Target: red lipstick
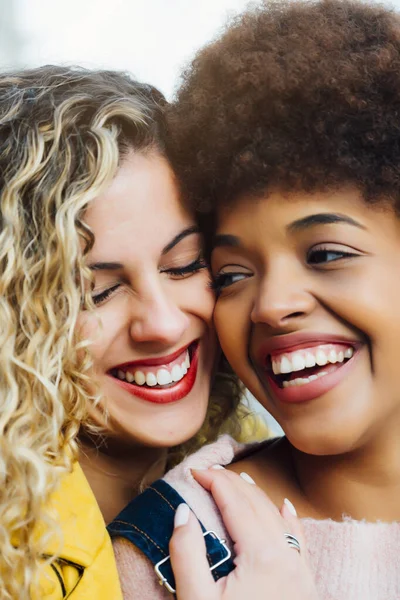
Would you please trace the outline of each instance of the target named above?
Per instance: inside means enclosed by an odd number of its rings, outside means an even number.
[[[173,353],[169,355],[160,357],[144,359],[123,363],[112,368],[115,369],[119,369],[123,370],[137,366],[156,366],[165,365],[172,362],[187,350],[193,343],[190,343]]]
[[[154,366],[167,365],[177,358],[189,348],[191,353],[190,366],[187,372],[180,381],[171,384],[167,387],[157,388],[142,386],[115,378],[110,374],[114,382],[135,397],[156,404],[165,404],[178,401],[182,399],[188,395],[193,387],[197,376],[199,345],[199,341],[194,344],[190,344],[170,355],[151,359],[146,359],[122,364],[115,368],[124,370],[133,366]]]

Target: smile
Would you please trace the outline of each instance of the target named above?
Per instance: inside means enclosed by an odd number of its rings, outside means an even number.
[[[321,338],[303,334],[294,334],[269,340],[261,350],[259,357],[262,368],[257,370],[261,379],[263,379],[278,400],[290,403],[298,403],[308,401],[318,397],[329,391],[344,379],[358,357],[361,344],[356,341],[337,339],[321,336]]]
[[[157,386],[162,387],[181,380],[187,372],[190,367],[190,361],[189,350],[187,349],[174,361],[158,369],[154,369],[144,366],[139,369],[133,367],[129,370],[118,369],[113,373],[118,379],[141,386],[145,385],[149,387]]]
[[[195,382],[197,371],[199,341],[197,341],[171,355],[120,365],[110,370],[109,375],[115,379],[117,383],[134,396],[153,403],[163,404],[180,400],[190,392]]]
[[[353,347],[342,345],[330,344],[307,348],[293,352],[271,357],[272,370],[277,381],[283,388],[306,385],[319,378],[327,375],[337,369],[348,360],[352,358],[354,351]],[[330,365],[336,365],[333,369]]]

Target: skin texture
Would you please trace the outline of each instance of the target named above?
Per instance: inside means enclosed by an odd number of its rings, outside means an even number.
[[[287,436],[286,440],[233,466],[236,471],[246,470],[271,496],[279,506],[285,495],[292,498],[302,516],[341,518],[343,513],[370,520],[394,520],[400,518],[400,511],[397,500],[400,484],[399,436],[400,418],[400,402],[398,390],[398,363],[400,331],[398,312],[400,253],[400,223],[391,208],[380,205],[379,209],[366,204],[355,189],[343,188],[336,192],[284,194],[278,192],[257,199],[244,197],[232,208],[221,214],[217,235],[229,235],[238,238],[236,246],[223,245],[215,248],[212,257],[213,274],[222,284],[215,312],[215,322],[222,347],[234,369],[248,388],[279,422]],[[281,402],[270,388],[258,353],[264,341],[293,332],[310,332],[323,335],[340,335],[360,345],[348,374],[335,387],[315,399],[299,404]],[[320,213],[333,213],[352,218],[359,226],[341,223],[288,228],[295,221]]]
[[[160,155],[130,153],[125,159],[109,189],[94,201],[86,213],[85,220],[94,233],[95,243],[88,256],[88,263],[122,263],[119,269],[95,269],[93,298],[107,290],[114,290],[91,311],[82,312],[79,325],[82,337],[92,340],[90,350],[94,365],[94,376],[102,397],[101,405],[91,411],[94,420],[108,429],[106,446],[96,449],[89,440],[84,440],[83,467],[101,504],[107,485],[115,485],[115,479],[121,481],[111,500],[112,507],[103,507],[110,518],[132,498],[132,488],[146,474],[153,479],[163,473],[167,448],[186,441],[198,431],[205,417],[208,403],[211,373],[214,361],[216,344],[212,324],[214,297],[208,285],[209,275],[205,267],[183,277],[171,273],[169,269],[183,267],[195,261],[201,253],[200,235],[193,232],[165,253],[164,248],[182,231],[194,226],[193,220],[181,206],[173,174],[166,161]],[[127,392],[110,373],[110,369],[127,362],[169,355],[196,340],[200,340],[198,370],[193,389],[183,399],[167,404],[150,403]],[[106,424],[104,418],[104,406],[110,415]],[[159,465],[149,473],[150,464]]]

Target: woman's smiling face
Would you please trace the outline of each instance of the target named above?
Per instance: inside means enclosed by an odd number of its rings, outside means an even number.
[[[166,160],[155,153],[137,154],[132,152],[125,159],[109,189],[91,204],[85,216],[85,221],[94,233],[95,243],[87,258],[89,267],[93,270],[95,281],[93,295],[95,310],[82,312],[79,325],[81,335],[91,341],[90,351],[94,364],[94,375],[110,417],[109,428],[127,443],[164,447],[173,446],[187,440],[195,434],[204,420],[208,404],[210,381],[216,346],[212,323],[214,298],[208,284],[209,275],[202,258],[201,240],[193,219],[182,206],[173,174]],[[98,408],[95,413],[96,420],[103,421]]]
[[[245,198],[221,215],[212,257],[212,269],[219,295],[214,315],[218,335],[223,349],[232,366],[247,387],[277,420],[294,446],[309,454],[337,454],[349,451],[367,443],[380,432],[388,433],[393,426],[398,432],[400,425],[399,360],[400,352],[400,221],[389,207],[372,207],[364,202],[356,190],[346,188],[334,193],[296,194],[271,193],[267,198]]]

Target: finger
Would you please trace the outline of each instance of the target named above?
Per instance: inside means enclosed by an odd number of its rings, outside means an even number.
[[[285,499],[281,508],[281,514],[287,524],[287,532],[295,536],[298,540],[300,544],[301,550],[301,556],[307,561],[307,554],[306,543],[302,524],[297,515],[296,509],[289,499],[285,498]]]
[[[200,525],[197,519],[186,504],[180,504],[175,512],[174,531],[169,546],[171,563],[174,573],[178,600],[196,600],[213,599],[215,584],[210,571],[206,555],[206,548]]]
[[[226,478],[227,483],[223,485],[232,485],[238,494],[242,494],[257,511],[261,501],[262,509],[265,510],[266,505],[273,514],[278,515],[280,514],[278,509],[265,492],[258,487],[256,483],[247,473],[243,472],[239,475],[235,472],[222,468],[218,465],[207,470],[200,470],[192,469],[192,473],[194,477],[204,488],[213,493],[212,489],[216,484],[221,482],[221,478]],[[217,494],[217,489],[213,491]]]
[[[206,471],[192,472],[198,482],[211,492],[230,536],[234,542],[237,551],[253,553],[265,546],[266,534],[273,543],[284,547],[284,537],[285,523],[277,509],[266,495],[256,485],[252,485],[233,472],[210,470]]]

